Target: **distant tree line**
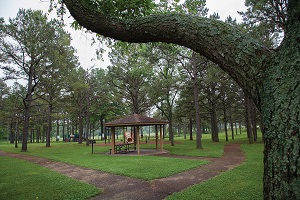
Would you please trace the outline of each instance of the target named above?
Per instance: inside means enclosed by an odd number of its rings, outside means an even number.
[[[149,115],[166,119],[170,122],[167,135],[174,146],[174,134],[189,134],[189,139],[193,140],[193,133],[197,133],[197,148],[202,148],[200,133],[212,133],[212,141],[219,142],[218,132],[222,129],[226,134],[226,141],[229,137],[234,138],[234,127],[243,125],[248,127],[250,141],[255,140],[257,136],[255,132],[259,119],[259,115],[253,103],[246,104],[247,99],[242,91],[229,76],[225,74],[214,64],[203,57],[185,48],[173,45],[160,43],[152,44],[131,44],[119,42],[115,42],[110,45],[111,51],[109,55],[112,64],[106,69],[85,69],[81,67],[70,43],[71,37],[64,31],[62,23],[55,20],[48,21],[46,15],[39,11],[25,10],[20,10],[15,18],[10,20],[8,24],[1,22],[1,68],[6,73],[1,82],[1,107],[0,120],[2,137],[9,135],[9,141],[17,146],[22,141],[22,151],[27,151],[27,142],[45,142],[48,148],[53,136],[58,136],[62,134],[62,140],[74,134],[78,137],[78,143],[86,142],[89,146],[89,138],[100,133],[105,133],[103,124],[119,116],[135,113]],[[5,80],[15,80],[12,86],[7,86]],[[247,109],[251,114],[247,115]]]

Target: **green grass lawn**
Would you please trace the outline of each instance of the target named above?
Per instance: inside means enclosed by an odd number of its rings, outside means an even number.
[[[59,199],[68,199],[72,200],[79,199],[86,199],[96,195],[100,194],[100,190],[95,187],[64,176],[45,168],[29,162],[14,158],[0,156],[0,199],[7,200],[17,200],[40,199],[46,200]]]
[[[203,183],[191,187],[181,192],[175,193],[167,198],[169,200],[180,200],[184,199],[195,200],[222,200],[220,199],[229,200],[250,200],[263,199],[263,184],[262,180],[263,176],[263,144],[252,144],[254,145],[243,144],[242,148],[245,153],[246,157],[246,162],[230,171],[226,172]]]
[[[181,138],[176,138],[175,141],[179,142],[172,146],[169,144],[164,144],[163,149],[169,151],[169,153],[178,155],[195,156],[214,157],[218,157],[222,156],[225,142],[216,143],[212,143],[209,139],[205,139],[202,141],[203,145],[203,149],[199,150],[200,149],[196,149],[196,141],[192,140],[185,140]],[[144,148],[155,149],[155,144],[143,144],[141,148]]]
[[[230,141],[226,143],[224,134],[219,133],[220,142],[216,143],[211,142],[210,135],[203,135],[202,141],[204,149],[200,150],[196,149],[196,141],[185,140],[182,138],[175,138],[175,147],[165,143],[164,148],[172,154],[195,156],[220,157],[223,152],[224,145],[228,143],[241,143],[247,159],[245,163],[238,167],[228,172],[226,172],[202,184],[197,185],[182,192],[171,195],[170,199],[262,199],[262,177],[263,165],[262,161],[263,153],[262,154],[263,145],[260,143],[249,145],[245,133],[236,135],[234,140],[230,139]],[[85,146],[85,144],[56,142],[51,143],[51,148],[46,148],[44,143],[28,143],[28,153],[20,152],[21,144],[17,150],[13,145],[3,141],[0,145],[0,149],[6,151],[25,154],[47,158],[53,160],[117,174],[148,180],[169,176],[205,164],[205,161],[194,160],[153,156],[113,156],[104,154],[110,149],[110,146],[94,146],[94,154],[91,153],[91,146]],[[19,162],[11,160],[15,165],[11,164],[12,171],[18,171],[17,166]],[[143,144],[140,148],[155,148],[154,144]],[[20,182],[26,182],[27,179],[22,176],[18,178]],[[27,167],[29,174],[35,172],[31,167]],[[2,160],[0,161],[5,164],[10,161]],[[49,184],[55,184],[55,181],[50,181]],[[96,144],[103,143],[103,141],[97,141]],[[12,184],[15,182],[11,178]],[[92,196],[95,193],[91,192]]]
[[[171,158],[155,156],[114,156],[103,154],[111,147],[105,146],[94,146],[94,154],[91,153],[91,146],[85,146],[85,144],[80,144],[72,142],[68,143],[55,143],[57,142],[51,144],[51,148],[46,148],[45,144],[35,143],[28,144],[28,152],[22,154],[25,154],[47,158],[53,160],[67,163],[90,168],[116,174],[147,180],[171,176],[180,172],[188,170],[207,163],[207,161],[203,161],[177,158]],[[15,149],[13,145],[9,144],[1,144],[0,149],[3,150],[15,153],[22,153],[19,149]]]

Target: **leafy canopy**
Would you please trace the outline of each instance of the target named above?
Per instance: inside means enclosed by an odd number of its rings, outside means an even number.
[[[140,16],[144,16],[150,14],[152,9],[154,8],[155,3],[151,0],[98,0],[82,0],[83,5],[88,7],[94,10],[100,11],[103,14],[108,16],[112,16],[122,18],[130,18]]]
[[[287,26],[287,13],[288,1],[286,0],[246,0],[244,4],[248,7],[246,12],[237,12],[243,17],[243,21],[247,22],[250,26],[264,26],[265,31],[267,31],[271,33],[282,33],[286,32]]]

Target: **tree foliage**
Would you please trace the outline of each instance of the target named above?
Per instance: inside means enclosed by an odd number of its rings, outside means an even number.
[[[151,101],[149,97],[149,91],[150,85],[153,79],[153,68],[150,64],[147,58],[148,50],[146,45],[133,44],[117,43],[113,46],[112,51],[109,55],[112,65],[108,67],[108,74],[107,74],[109,81],[108,83],[113,87],[115,87],[114,91],[114,96],[119,99],[130,109],[129,113],[143,114],[147,112],[151,107]]]
[[[288,17],[287,13],[288,1],[286,0],[247,0],[244,4],[248,7],[246,12],[238,12],[242,15],[245,26],[250,30],[253,36],[255,36],[270,47],[274,46],[278,46],[282,40],[282,36],[287,30],[287,17]]]
[[[144,16],[151,13],[151,9],[155,6],[152,0],[116,0],[112,1],[102,0],[92,0],[94,1],[83,0],[82,3],[87,7],[93,10],[99,11],[100,12],[104,15],[117,17],[120,18],[129,18],[141,16]]]
[[[70,36],[63,30],[59,21],[52,19],[54,20],[47,21],[47,16],[40,11],[25,10],[20,9],[15,19],[9,19],[9,24],[1,24],[1,29],[0,52],[4,59],[0,66],[5,71],[5,79],[26,79],[27,89],[26,94],[22,97],[24,106],[24,121],[22,151],[27,151],[27,140],[29,132],[29,128],[31,109],[34,99],[44,95],[47,91],[44,90],[44,94],[36,95],[36,93],[41,92],[42,88],[37,92],[38,85],[42,83],[44,89],[48,83],[53,82],[47,89],[48,89],[56,84],[52,81],[48,81],[55,76],[64,71],[62,66],[66,66],[70,67],[69,63],[75,60],[73,55],[74,51],[69,47],[70,43]],[[48,136],[48,147],[50,144],[50,139]],[[54,94],[49,94],[50,97],[54,98]],[[47,127],[50,129],[50,123]],[[68,58],[63,60],[61,59],[67,57]],[[52,90],[46,90],[49,91],[56,92]]]
[[[282,32],[286,31],[287,27],[287,16],[288,1],[286,0],[274,0],[276,1],[270,0],[247,0],[244,4],[248,7],[246,12],[240,12],[246,22],[247,21],[253,25],[263,23],[269,24],[269,27],[272,32]]]
[[[164,42],[178,44],[192,49],[216,63],[236,81],[243,89],[246,94],[252,99],[262,112],[264,127],[265,155],[264,194],[265,199],[299,199],[299,165],[299,151],[300,141],[299,132],[300,128],[299,107],[300,86],[299,79],[295,78],[300,76],[300,59],[299,40],[300,28],[299,13],[300,1],[292,0],[288,2],[286,27],[285,37],[280,47],[275,52],[256,39],[252,37],[244,31],[235,27],[216,20],[174,13],[160,14],[132,18],[128,20],[120,20],[102,15],[98,12],[94,12],[89,15],[85,15],[91,11],[75,0],[63,0],[73,17],[83,26],[89,30],[108,37],[128,42]],[[278,1],[272,0],[272,4]]]

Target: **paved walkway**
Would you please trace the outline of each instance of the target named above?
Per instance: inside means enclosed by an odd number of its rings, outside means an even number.
[[[116,175],[63,163],[51,161],[44,158],[40,158],[22,154],[17,154],[0,151],[0,156],[8,156],[25,160],[32,162],[73,178],[95,186],[102,189],[103,193],[100,195],[93,198],[95,200],[129,200],[127,199],[134,200],[158,200],[163,199],[167,196],[175,192],[178,192],[192,185],[201,183],[223,172],[231,169],[241,164],[245,160],[243,152],[242,152],[239,144],[229,144],[224,146],[224,153],[222,157],[218,158],[201,158],[180,156],[180,157],[190,159],[206,159],[211,161],[209,164],[165,178],[148,181]],[[159,156],[173,156],[175,155],[163,154]]]

